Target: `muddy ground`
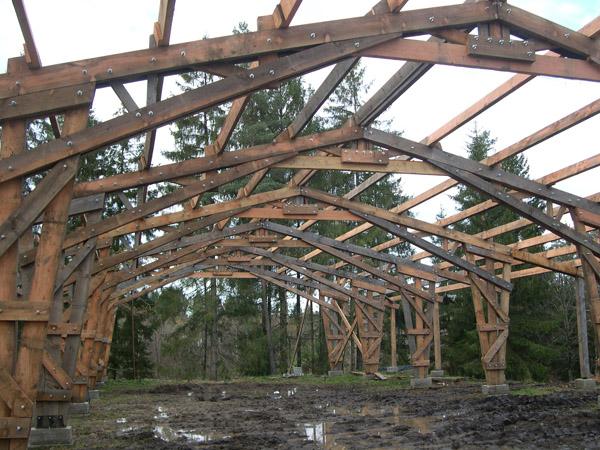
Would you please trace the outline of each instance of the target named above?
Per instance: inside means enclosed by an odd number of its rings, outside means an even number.
[[[72,419],[77,449],[270,449],[322,449],[457,448],[600,448],[600,412],[596,393],[581,393],[568,386],[537,387],[512,385],[512,394],[496,397],[484,397],[479,384],[464,382],[439,384],[426,391],[407,390],[403,381],[341,381],[313,378],[309,379],[278,379],[249,382],[166,384],[136,388],[107,386],[103,391],[101,399],[93,402],[91,416]]]

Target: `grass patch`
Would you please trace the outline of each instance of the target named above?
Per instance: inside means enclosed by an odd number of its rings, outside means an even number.
[[[550,394],[556,392],[560,390],[560,388],[556,386],[525,386],[523,387],[517,388],[510,391],[510,395],[525,396],[538,396]]]

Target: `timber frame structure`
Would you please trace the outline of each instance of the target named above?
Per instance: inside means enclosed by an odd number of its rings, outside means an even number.
[[[291,291],[320,306],[327,337],[331,369],[338,368],[349,340],[355,342],[369,373],[378,369],[384,314],[402,308],[416,378],[427,378],[432,347],[436,369],[441,369],[439,310],[446,292],[471,288],[487,385],[503,385],[509,322],[509,302],[513,279],[554,271],[579,279],[580,330],[585,330],[587,302],[597,347],[600,340],[599,258],[600,193],[586,198],[554,188],[553,184],[599,166],[600,154],[532,181],[501,170],[499,163],[599,113],[599,99],[478,163],[443,150],[438,142],[539,75],[600,82],[600,17],[577,32],[539,17],[503,1],[467,1],[458,5],[403,11],[406,0],[380,0],[362,17],[296,26],[290,25],[301,0],[281,0],[272,14],[258,17],[258,31],[169,45],[175,0],[160,0],[159,14],[147,49],[42,67],[22,0],[12,1],[25,40],[23,56],[8,60],[7,73],[0,75],[0,343],[0,448],[26,448],[31,428],[66,427],[69,403],[86,402],[89,390],[106,375],[116,308],[184,277],[239,277],[260,279]],[[513,77],[417,143],[371,127],[372,122],[435,64],[515,72]],[[326,66],[334,67],[287,129],[270,144],[231,150],[226,145],[252,93]],[[308,136],[301,132],[361,56],[408,61],[341,128]],[[228,101],[232,105],[216,140],[204,149],[204,156],[173,164],[152,166],[156,128]],[[138,170],[86,182],[76,181],[80,156],[141,134],[145,142]],[[356,197],[389,174],[446,175],[449,179],[388,211],[357,201]],[[460,183],[484,193],[489,200],[431,224],[406,214],[413,208]],[[342,197],[305,186],[317,170],[353,170],[373,173],[366,181]],[[452,229],[453,224],[502,204],[519,214],[521,219],[472,236]],[[214,83],[162,100],[163,76],[201,70],[222,77]],[[88,117],[96,89],[113,88],[127,112],[90,127]],[[248,175],[250,179],[234,200],[196,208],[197,196]],[[26,127],[33,118],[49,119],[56,138],[26,152]],[[288,186],[267,192],[252,193],[271,167],[296,170]],[[312,233],[309,228],[319,220],[349,220],[360,225],[335,239]],[[105,196],[137,189],[137,202],[115,216],[104,212]],[[375,226],[394,236],[389,241],[368,249],[345,241]],[[546,231],[540,236],[507,245],[494,242],[499,235],[534,223]],[[147,80],[147,105],[139,107],[126,89],[126,83]],[[181,187],[157,199],[146,198],[147,186],[169,180]],[[125,235],[137,236],[134,247],[116,253],[111,250],[113,241]],[[385,251],[405,242],[420,250],[405,259]],[[23,180],[35,174],[45,175],[31,193],[23,194]],[[330,267],[310,262],[322,251],[339,261]],[[278,249],[305,247],[311,252],[294,259]],[[145,242],[139,235],[146,230],[162,230],[161,236]],[[523,200],[537,198],[547,206],[539,210]],[[298,227],[283,226],[277,219],[302,221]],[[78,217],[78,228],[66,230],[69,217]],[[534,250],[554,241],[564,245]],[[596,358],[594,373],[600,375],[600,361]],[[581,376],[591,377],[589,364]],[[435,265],[421,262],[434,256]],[[354,304],[355,319],[347,313]]]

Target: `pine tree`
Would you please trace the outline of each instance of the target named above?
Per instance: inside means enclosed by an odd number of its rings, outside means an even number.
[[[560,358],[559,349],[554,343],[554,336],[560,320],[554,309],[548,307],[548,300],[553,294],[554,274],[546,274],[537,276],[512,280],[513,287],[510,304],[510,332],[508,341],[506,374],[508,378],[526,380],[530,379],[545,380],[551,377],[564,376],[565,371],[548,372],[552,362]],[[445,359],[451,372],[470,376],[483,377],[483,371],[481,367],[478,337],[475,327],[475,320],[470,290],[460,290],[455,297],[448,296],[442,311],[442,325],[447,331]],[[519,219],[519,215],[504,206],[498,206],[456,224],[454,229],[471,234],[475,234]],[[487,130],[478,130],[475,126],[467,144],[468,158],[482,162],[493,151],[495,140]],[[461,186],[452,198],[457,202],[459,210],[465,210],[486,200],[488,197],[469,187]],[[541,229],[533,224],[521,229],[511,231],[495,238],[495,242],[509,244],[541,234]],[[522,155],[516,155],[501,163],[502,170],[528,178],[529,171],[526,158]],[[530,206],[541,207],[540,201],[529,201]],[[524,264],[512,268],[518,270],[529,267]],[[532,251],[540,251],[534,247]]]

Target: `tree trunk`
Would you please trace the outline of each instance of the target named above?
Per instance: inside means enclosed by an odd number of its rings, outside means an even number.
[[[314,313],[312,303],[310,301],[306,307],[310,307],[310,344],[311,352],[310,361],[311,373],[314,373],[315,366],[314,361],[315,363],[315,352],[314,329]]]
[[[204,310],[204,328],[203,351],[203,356],[202,375],[203,379],[207,377],[207,370],[208,348],[208,290],[206,278],[203,279],[204,295],[204,302],[203,306]]]
[[[262,289],[263,293],[262,306],[262,314],[263,330],[265,334],[267,342],[267,348],[269,363],[269,374],[273,374],[275,371],[275,365],[273,349],[272,343],[271,320],[271,308],[270,297],[268,293],[268,289],[266,281],[262,281]]]
[[[280,332],[280,372],[286,371],[288,364],[288,357],[289,353],[288,348],[288,332],[287,328],[288,322],[288,314],[287,293],[285,289],[279,287],[278,291],[279,297]]]

